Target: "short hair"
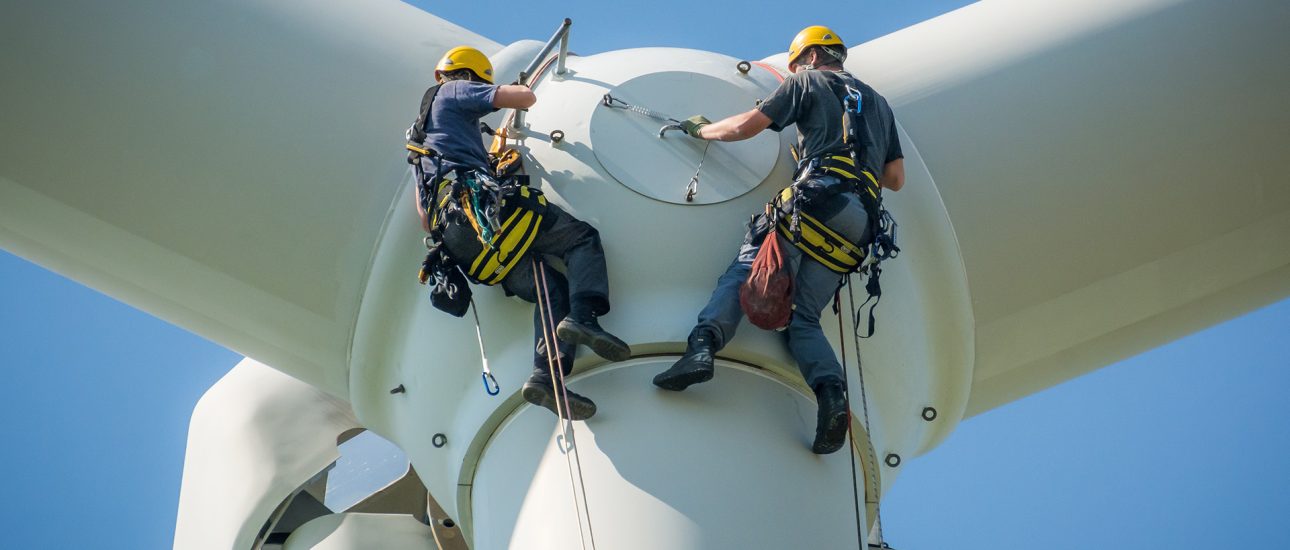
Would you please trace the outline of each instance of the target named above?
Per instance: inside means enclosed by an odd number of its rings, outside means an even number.
[[[817,51],[821,54],[818,57],[823,61],[817,66],[842,65],[847,56],[847,51],[844,47],[835,45],[813,45],[808,47],[799,55],[798,59],[802,58],[812,51]]]
[[[444,71],[440,73],[440,76],[443,81],[458,80],[469,80],[479,82],[483,82],[482,78],[475,74],[472,70],[464,68],[450,71]]]

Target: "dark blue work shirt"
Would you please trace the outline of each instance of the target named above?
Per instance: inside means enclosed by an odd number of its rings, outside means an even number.
[[[496,110],[492,104],[498,86],[466,80],[452,80],[442,84],[433,104],[424,128],[427,135],[424,143],[440,154],[447,162],[444,169],[458,168],[488,169],[488,157],[479,129],[479,119]]]

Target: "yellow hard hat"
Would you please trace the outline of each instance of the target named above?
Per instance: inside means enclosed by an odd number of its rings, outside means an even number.
[[[436,80],[440,80],[441,73],[465,69],[469,69],[476,75],[488,83],[493,83],[493,70],[491,62],[483,53],[473,47],[465,46],[459,46],[447,51],[435,67],[435,74]]]
[[[796,35],[789,48],[788,55],[788,60],[790,64],[807,48],[814,45],[826,46],[837,45],[843,45],[843,41],[837,34],[827,27],[817,25],[805,28]]]

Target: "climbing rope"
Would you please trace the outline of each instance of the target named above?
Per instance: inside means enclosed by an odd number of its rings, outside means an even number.
[[[563,442],[560,446],[565,457],[579,530],[581,547],[586,550],[586,539],[581,535],[584,531],[583,517],[585,513],[587,519],[585,529],[591,541],[591,549],[595,550],[595,542],[587,500],[579,453],[568,408],[569,400],[564,378],[564,370],[555,332],[555,324],[550,305],[550,296],[545,274],[545,267],[540,268],[539,259],[533,258],[534,282],[538,291],[538,307],[549,371],[553,382],[559,385],[560,391],[556,393],[557,416],[561,426]],[[578,501],[581,493],[581,505]]]
[[[867,404],[867,394],[863,374],[863,361],[860,351],[860,341],[861,337],[858,330],[858,319],[852,318],[852,325],[853,342],[855,347],[857,368],[862,399],[863,426],[867,434],[872,434]],[[875,512],[875,525],[878,538],[878,543],[881,547],[886,545],[882,529],[881,509],[877,493],[881,490],[876,475],[872,470],[876,467],[876,456],[873,468],[866,469],[866,473],[875,493],[870,500],[866,497],[866,504],[873,503]],[[850,274],[847,274],[845,285],[848,290],[848,308],[855,308],[853,286]],[[839,326],[841,329],[841,320],[839,316]]]
[[[844,396],[847,410],[848,455],[850,460],[850,469],[858,549],[866,550],[863,521],[861,515],[860,493],[855,470],[855,436],[852,428],[849,383],[849,374],[847,370],[846,345],[843,330],[843,324],[840,303],[840,288],[835,291],[833,308],[838,318],[839,342],[843,375]],[[867,410],[865,414],[867,424]],[[863,393],[863,382],[861,390]]]

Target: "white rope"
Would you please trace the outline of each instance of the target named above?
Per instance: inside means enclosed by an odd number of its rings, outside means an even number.
[[[567,386],[565,385],[562,360],[555,333],[555,324],[550,305],[550,296],[545,275],[545,268],[539,268],[539,262],[535,257],[533,263],[535,284],[539,290],[538,305],[548,366],[553,382],[559,385],[560,391],[556,393],[557,418],[560,423],[563,441],[560,447],[565,457],[579,530],[580,544],[583,550],[587,548],[584,534],[583,515],[587,518],[585,530],[591,541],[591,549],[595,550],[595,542],[580,461],[580,457],[569,412]],[[579,493],[583,499],[579,504]],[[575,482],[575,468],[577,473]]]

